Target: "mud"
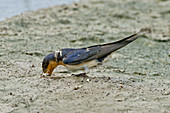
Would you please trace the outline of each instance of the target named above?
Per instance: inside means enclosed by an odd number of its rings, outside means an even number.
[[[32,112],[30,113],[62,112],[75,112],[79,113],[84,112],[136,112],[141,112],[168,113],[170,110],[170,39],[170,2],[167,0],[145,0],[141,1],[127,0],[87,0],[67,5],[62,5],[25,13],[0,22],[0,107],[0,112],[5,113]],[[56,50],[63,48],[72,47],[77,48],[119,40],[138,31],[143,28],[147,28],[150,32],[143,35],[137,40],[113,54],[109,61],[98,67],[91,69],[87,77],[74,77],[70,75],[79,72],[71,72],[63,67],[57,67],[54,73],[55,76],[60,76],[61,78],[56,79],[40,78],[40,74],[42,73],[41,62],[46,55]]]

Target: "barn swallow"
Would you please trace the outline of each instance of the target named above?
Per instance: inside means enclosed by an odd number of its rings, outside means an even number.
[[[94,67],[100,64],[105,61],[105,59],[109,56],[114,52],[119,49],[125,46],[138,38],[140,32],[139,32],[137,33],[125,38],[118,41],[104,44],[91,46],[83,48],[73,49],[75,48],[69,48],[61,49],[52,53],[47,55],[43,60],[42,65],[43,73],[44,71],[43,76],[51,76],[51,75],[53,71],[58,65],[62,65],[68,68],[69,69],[78,70],[83,69],[87,72],[89,72],[89,68]]]

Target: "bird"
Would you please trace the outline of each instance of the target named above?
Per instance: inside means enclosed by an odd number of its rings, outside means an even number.
[[[51,76],[53,71],[58,65],[62,65],[68,68],[68,70],[85,70],[85,74],[88,73],[90,68],[95,67],[102,64],[109,56],[116,51],[121,48],[132,42],[138,38],[142,30],[138,32],[120,40],[113,42],[103,44],[95,45],[87,47],[79,48],[67,48],[61,49],[52,53],[48,54],[43,60],[42,64],[43,76]]]

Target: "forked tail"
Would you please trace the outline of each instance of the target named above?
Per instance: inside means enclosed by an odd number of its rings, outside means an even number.
[[[99,57],[104,57],[102,56],[108,55],[117,50],[123,47],[137,39],[141,34],[142,33],[146,30],[141,29],[143,30],[140,30],[139,32],[132,35],[123,39],[118,41],[105,44],[101,45],[101,49]]]

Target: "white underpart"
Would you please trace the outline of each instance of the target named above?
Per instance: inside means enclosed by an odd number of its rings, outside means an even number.
[[[99,64],[100,64],[102,63],[96,60],[91,60],[93,61],[90,61],[81,65],[66,65],[66,67],[70,70],[76,70],[83,69],[88,73],[89,72],[89,68],[96,66]],[[103,63],[107,62],[114,52],[112,53],[105,58],[102,62]]]
[[[85,69],[85,73],[89,73],[90,72],[89,67],[88,69],[86,65],[84,68]]]
[[[89,72],[89,68],[93,67],[99,64],[100,63],[96,60],[91,60],[93,61],[90,61],[81,65],[66,65],[67,68],[73,70],[85,69],[85,71]]]

